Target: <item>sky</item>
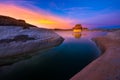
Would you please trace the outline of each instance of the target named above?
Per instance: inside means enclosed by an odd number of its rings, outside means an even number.
[[[13,17],[17,19],[22,19],[29,23],[33,24],[39,27],[48,28],[55,28],[68,29],[74,27],[75,24],[81,24],[84,26],[82,27],[95,28],[102,28],[106,27],[107,28],[113,28],[119,27],[120,29],[120,4],[119,6],[120,0],[0,0],[0,15],[4,15]]]

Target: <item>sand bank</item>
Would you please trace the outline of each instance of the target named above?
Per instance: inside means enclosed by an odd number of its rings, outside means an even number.
[[[100,48],[102,51],[102,55],[87,66],[81,71],[71,78],[70,80],[120,80],[120,30],[117,31],[108,33],[108,35],[104,37],[98,37],[93,39]]]

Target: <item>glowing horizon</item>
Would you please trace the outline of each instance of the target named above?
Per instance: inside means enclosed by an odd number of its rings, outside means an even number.
[[[37,11],[35,12],[29,9],[27,9],[23,7],[15,5],[12,5],[0,4],[0,11],[1,11],[0,15],[3,15],[12,17],[18,19],[22,19],[26,21],[28,23],[35,25],[39,27],[50,28],[63,28],[68,29],[66,28],[71,28],[72,26],[71,24],[72,20],[69,20],[64,18],[64,19],[60,17],[56,16],[53,15],[49,13],[49,15],[47,12],[47,14],[44,12],[42,10],[40,14],[40,9],[37,13]]]
[[[25,0],[21,0],[17,1],[13,0],[3,0],[1,1],[0,2],[0,15],[3,15],[12,17],[18,19],[22,19],[26,21],[28,23],[35,25],[39,27],[48,28],[53,28],[68,29],[72,28],[76,24],[81,24],[84,26],[82,27],[93,28],[100,28],[105,26],[108,28],[117,27],[115,26],[120,26],[120,17],[119,19],[120,9],[119,2],[118,0],[104,1],[105,2],[99,1],[95,1],[85,0],[87,1],[79,0],[78,1],[72,0],[69,1],[65,0],[59,0],[61,1],[55,0],[51,1],[49,0],[43,1],[45,0],[29,0],[31,1]],[[93,4],[94,3],[96,4]]]

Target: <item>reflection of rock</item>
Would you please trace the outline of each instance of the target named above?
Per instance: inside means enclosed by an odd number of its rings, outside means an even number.
[[[81,33],[73,33],[73,36],[78,39],[81,37]]]
[[[108,33],[108,35],[104,37],[100,37],[96,38],[93,39],[102,50],[102,52],[105,54],[103,54],[97,59],[91,63],[81,71],[71,78],[70,80],[120,80],[120,29],[119,31]]]
[[[82,25],[80,24],[76,24],[74,28],[73,27],[73,32],[81,32],[82,30]]]

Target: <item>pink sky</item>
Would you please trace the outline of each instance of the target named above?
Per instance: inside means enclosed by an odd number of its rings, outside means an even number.
[[[50,28],[70,28],[74,25],[71,24],[76,21],[74,20],[72,20],[60,17],[55,15],[41,10],[37,11],[36,12],[31,10],[24,7],[18,6],[19,5],[8,4],[10,5],[4,4],[0,4],[0,15],[4,15],[12,17],[18,19],[22,19],[31,24],[33,24],[39,27]]]
[[[78,23],[83,25],[83,27],[94,28],[100,27],[103,26],[119,26],[120,24],[120,20],[119,16],[120,12],[119,10],[110,11],[109,8],[110,7],[101,10],[95,11],[92,8],[88,7],[76,7],[61,9],[62,10],[67,13],[62,14],[62,16],[61,16],[58,14],[52,13],[45,9],[41,9],[41,8],[32,4],[27,4],[29,3],[27,1],[23,1],[25,0],[19,2],[12,0],[7,0],[5,1],[0,1],[0,15],[3,15],[12,17],[18,19],[22,19],[26,21],[28,23],[35,25],[39,27],[50,28],[61,28],[63,29],[70,28],[74,27],[75,24],[79,24]],[[51,4],[53,8],[55,8],[59,9],[59,5],[58,7],[55,3],[50,3],[50,6]],[[25,4],[26,6],[23,5]],[[30,0],[29,2],[30,3]]]

